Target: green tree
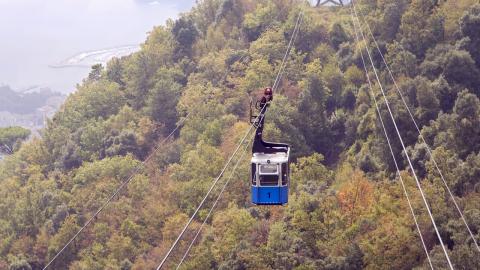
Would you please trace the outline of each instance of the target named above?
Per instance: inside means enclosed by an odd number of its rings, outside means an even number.
[[[181,95],[181,90],[182,86],[177,82],[175,77],[180,77],[181,73],[176,70],[170,70],[162,67],[158,72],[158,77],[154,86],[149,92],[147,100],[147,105],[146,109],[154,120],[164,124],[167,131],[174,128],[177,121],[176,107]]]
[[[315,194],[329,187],[333,180],[332,177],[332,172],[327,169],[322,163],[324,162],[324,157],[317,153],[310,156],[299,158],[296,164],[292,165],[291,170],[291,177],[292,181],[291,186],[293,191],[298,192],[304,191],[311,194]]]
[[[383,19],[383,29],[381,29],[382,33],[383,39],[388,42],[394,40],[399,29],[401,24],[402,17],[408,5],[408,1],[403,0],[397,1],[389,0],[391,1],[380,1],[380,6]]]
[[[329,34],[331,43],[332,43],[333,47],[337,50],[339,49],[340,45],[341,44],[347,41],[348,41],[348,36],[345,31],[343,27],[340,23],[334,23],[331,29]]]
[[[10,265],[8,269],[9,270],[31,270],[32,268],[28,262],[24,259],[18,259],[16,258]]]
[[[431,86],[434,93],[439,102],[440,109],[444,112],[450,112],[453,108],[457,93],[455,91],[449,84],[442,75],[439,78],[431,83]]]
[[[97,81],[101,79],[102,71],[103,73],[104,68],[102,64],[96,64],[91,67],[91,70],[87,78],[87,81],[93,82],[91,81]]]
[[[447,81],[459,84],[463,84],[464,86],[476,91],[476,95],[480,95],[480,88],[478,85],[480,82],[480,73],[479,69],[475,65],[475,63],[468,52],[462,51],[452,51],[447,54],[445,64],[444,74]]]
[[[436,119],[439,112],[439,100],[436,98],[435,93],[431,86],[429,81],[421,77],[417,77],[412,83],[414,83],[416,90],[416,101],[418,102],[418,106],[416,110],[415,115],[419,122],[421,126],[425,125],[431,120]]]
[[[191,56],[191,52],[192,46],[197,38],[199,33],[192,20],[186,17],[181,17],[173,23],[172,32],[173,36],[178,45],[176,46],[175,57],[177,60],[182,58]]]
[[[242,26],[246,34],[248,42],[258,39],[267,26],[275,22],[275,15],[277,10],[275,10],[275,5],[271,2],[264,2],[266,3],[261,3],[251,12],[246,13],[243,21]]]
[[[69,216],[64,222],[58,232],[52,237],[48,250],[48,259],[51,259],[77,232],[80,228],[77,223],[75,216]],[[76,255],[80,247],[76,245],[70,245],[63,251],[57,259],[53,262],[51,266],[56,269],[61,269],[68,268],[68,266],[76,257]]]
[[[418,72],[417,61],[417,57],[413,53],[409,51],[400,43],[394,40],[393,43],[387,44],[387,54],[385,55],[387,62],[389,66],[396,76],[403,75],[407,76],[412,77],[416,76]]]
[[[135,251],[136,249],[132,242],[132,241],[133,240],[128,237],[115,234],[113,234],[105,245],[109,248],[111,257],[117,261],[117,262],[121,262],[125,259],[133,258],[135,255]]]
[[[480,35],[478,30],[480,26],[480,4],[477,4],[470,7],[468,11],[464,14],[460,21],[460,28],[463,35],[468,38],[467,44],[467,48],[470,53],[475,61],[477,66],[480,67]]]
[[[480,138],[477,134],[480,134],[480,102],[478,97],[465,90],[460,92],[456,101],[453,112],[458,116],[452,131],[458,148],[458,150],[460,157],[465,157],[469,153],[474,152],[478,152],[479,148]]]
[[[0,153],[7,154],[13,154],[20,146],[21,142],[27,139],[31,134],[30,130],[20,127],[7,127],[5,128],[0,128]]]
[[[441,15],[435,12],[434,13],[435,6],[434,2],[430,0],[413,0],[402,17],[400,28],[400,34],[402,42],[406,48],[413,52],[417,57],[422,58],[429,48],[433,47],[438,42],[444,38],[443,19]]]

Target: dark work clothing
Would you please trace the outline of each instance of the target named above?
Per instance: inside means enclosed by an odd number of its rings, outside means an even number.
[[[260,109],[262,109],[265,105],[267,103],[271,101],[272,101],[273,97],[272,95],[265,95],[261,98],[260,103]],[[267,105],[268,107],[268,104]]]

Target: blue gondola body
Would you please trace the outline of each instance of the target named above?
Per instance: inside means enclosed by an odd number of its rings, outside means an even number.
[[[287,152],[274,152],[266,154],[262,152],[253,153],[251,161],[251,189],[252,203],[258,205],[285,205],[288,201],[289,170],[288,161],[289,152],[287,148]]]
[[[258,205],[283,205],[288,203],[288,186],[274,187],[260,187],[252,186],[251,190],[252,198],[252,203]]]

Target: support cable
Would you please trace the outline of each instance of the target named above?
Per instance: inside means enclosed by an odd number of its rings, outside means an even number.
[[[429,253],[427,248],[420,228],[416,217],[415,212],[408,194],[407,189],[402,176],[394,153],[387,131],[380,112],[379,105],[377,99],[373,90],[373,86],[369,75],[364,56],[362,49],[360,47],[360,52],[363,65],[372,98],[373,98],[376,109],[384,134],[388,144],[389,149],[397,171],[401,185],[407,200],[408,204],[410,210],[418,233],[420,237],[421,242],[431,269],[434,270]],[[360,42],[355,21],[352,13],[351,12],[354,30],[357,44],[357,46]]]
[[[367,45],[366,49],[366,50],[374,72],[377,81],[378,81],[380,89],[389,113],[395,128],[397,134],[404,152],[413,175],[420,192],[428,213],[435,230],[436,234],[447,260],[450,269],[452,270],[454,269],[447,251],[442,239],[434,218],[427,201],[419,180],[412,163],[401,135],[392,112],[387,98],[379,77],[370,52]],[[367,44],[365,36],[361,28],[361,24],[357,14],[355,6],[354,1],[352,1],[352,5],[355,16],[359,26],[360,26],[360,31],[363,41]]]
[[[48,263],[43,269],[44,270],[48,268],[59,256],[63,252],[94,220],[110,203],[114,198],[116,196],[132,181],[143,165],[144,165],[157,153],[160,148],[169,138],[173,136],[178,129],[188,118],[190,114],[187,114],[177,125],[171,132],[171,133],[160,142],[159,142],[155,148],[145,160],[136,166],[130,175],[115,191],[103,204],[90,218],[70,240],[65,244],[61,250],[56,253],[56,254]]]
[[[454,204],[456,209],[460,216],[471,237],[478,252],[480,252],[480,248],[478,243],[472,231],[465,218],[463,213],[458,204],[446,180],[435,159],[430,147],[427,143],[424,137],[421,132],[416,120],[415,119],[395,79],[391,70],[384,57],[369,25],[365,18],[362,18],[362,20],[366,26],[383,61],[397,91],[409,115],[413,122],[421,140],[426,147],[428,153],[435,167],[439,174],[442,181]],[[362,15],[360,13],[360,18]]]
[[[282,60],[279,72],[278,72],[274,82],[272,89],[273,93],[278,88],[280,81],[285,69],[288,56],[289,56],[294,43],[296,39],[296,37],[300,27],[303,15],[303,11],[300,11],[299,15],[297,17],[296,23],[286,51]]]
[[[216,200],[212,206],[209,212],[197,232],[176,268],[178,270],[188,255],[195,242],[206,223],[219,201],[222,195],[233,176],[237,167],[243,158],[247,148],[246,147],[241,156],[235,165],[235,166],[227,181],[225,183]],[[294,43],[300,27],[296,27],[292,35],[292,38],[289,43],[288,48]],[[274,85],[272,90],[277,88],[280,78],[277,74]],[[279,74],[284,71],[285,66],[281,65]],[[282,62],[282,63],[286,61],[286,56],[291,52],[287,51]],[[298,26],[301,22],[300,15],[297,19]]]
[[[232,161],[234,157],[250,133],[254,126],[252,123],[249,128],[232,154],[218,176],[216,177],[207,193],[206,194],[194,212],[176,239],[161,262],[156,269],[158,270],[162,268],[168,258],[178,243],[197,214],[216,185],[223,175],[229,165]]]
[[[200,209],[201,209],[206,200],[224,173],[230,163],[244,142],[257,121],[262,119],[259,117],[263,114],[259,114],[255,120],[251,125],[238,145],[234,152],[230,157],[221,172],[214,181],[211,186],[207,193],[198,206],[174,242],[161,262],[155,270],[160,270],[163,266],[170,255],[182,237]],[[291,50],[295,36],[293,33],[285,54],[282,60],[281,67],[276,77],[274,87],[281,77],[284,69],[282,68]],[[299,26],[300,18],[303,14],[303,12],[300,12],[297,19],[294,29],[294,34]],[[261,111],[265,108],[267,104],[265,104]],[[272,88],[272,91],[276,90]]]
[[[176,268],[176,270],[178,270],[188,255],[195,242],[200,234],[201,231],[205,225],[219,201],[220,201],[222,195],[229,183],[232,179],[238,166],[241,162],[243,158],[247,151],[248,147],[251,143],[247,143],[241,155],[234,166],[231,173],[226,181],[223,186],[214,203],[211,207],[206,217],[200,227],[197,231],[196,234],[190,244]]]

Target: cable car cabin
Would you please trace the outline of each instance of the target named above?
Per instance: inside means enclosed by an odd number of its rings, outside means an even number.
[[[266,111],[269,105],[267,102],[261,106],[259,116],[252,116],[252,108],[250,114],[251,123],[255,125],[256,131],[252,149],[251,170],[251,191],[252,203],[258,205],[285,205],[288,201],[289,173],[289,164],[290,146],[282,143],[273,143],[263,141],[262,136]]]
[[[258,153],[254,153],[251,162],[251,180],[252,185],[251,189],[252,203],[259,205],[285,205],[288,201],[289,171],[289,161],[288,159],[289,153],[279,152],[270,154]]]

